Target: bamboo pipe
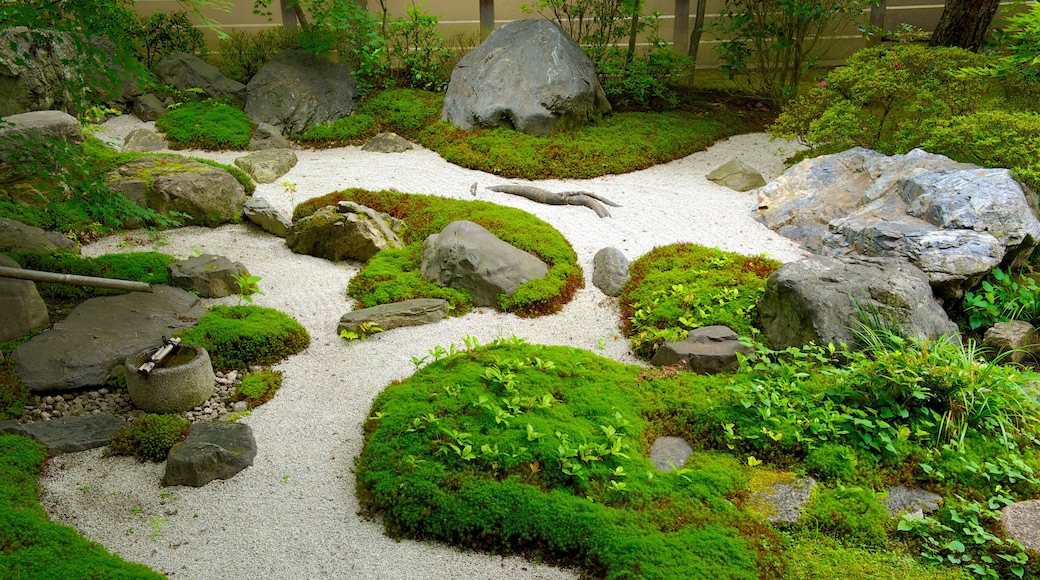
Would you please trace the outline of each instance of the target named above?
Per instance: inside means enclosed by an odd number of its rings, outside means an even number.
[[[4,277],[41,282],[115,289],[119,290],[143,292],[153,292],[149,284],[141,282],[67,274],[48,272],[0,266],[0,277]]]

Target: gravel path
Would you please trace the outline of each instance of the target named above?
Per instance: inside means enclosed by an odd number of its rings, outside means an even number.
[[[294,203],[346,187],[382,188],[471,200],[470,186],[478,183],[477,198],[530,211],[558,229],[574,245],[588,284],[560,314],[527,320],[485,309],[427,326],[398,329],[375,335],[363,342],[346,343],[334,335],[338,318],[354,306],[344,289],[360,265],[292,254],[281,240],[249,225],[235,225],[211,229],[191,227],[165,232],[157,249],[185,259],[199,252],[220,254],[244,263],[252,274],[263,277],[254,303],[288,312],[309,329],[313,343],[306,351],[275,367],[285,372],[284,384],[275,399],[242,420],[252,427],[260,451],[253,466],[227,481],[216,481],[201,488],[159,487],[163,464],[142,464],[126,457],[103,457],[100,449],[53,458],[41,480],[43,504],[55,521],[68,524],[126,559],[144,563],[174,578],[362,578],[367,579],[476,578],[557,579],[578,577],[575,572],[511,558],[459,551],[439,544],[387,539],[378,524],[359,518],[352,465],[361,448],[361,426],[374,396],[389,382],[412,374],[412,359],[471,334],[485,344],[497,337],[521,336],[535,343],[578,346],[622,362],[637,363],[620,334],[616,304],[591,285],[592,257],[601,247],[616,246],[632,260],[656,246],[677,242],[692,242],[750,255],[764,254],[786,262],[805,256],[794,244],[750,219],[756,198],[708,182],[703,175],[732,158],[741,159],[772,179],[783,170],[782,159],[794,152],[793,144],[770,141],[763,133],[735,137],[681,160],[634,173],[588,180],[550,180],[537,185],[550,190],[589,190],[621,204],[608,220],[578,206],[548,206],[485,189],[509,180],[450,165],[433,152],[419,148],[403,154],[368,153],[354,147],[318,151],[298,150],[299,164],[275,184],[259,185],[255,192],[287,215]],[[86,256],[151,248],[151,242],[142,234],[110,237],[82,249]],[[117,139],[141,123],[128,116],[106,123],[106,138]],[[229,163],[242,153],[185,152]],[[234,297],[206,302],[238,303]],[[296,184],[292,195],[281,182]]]

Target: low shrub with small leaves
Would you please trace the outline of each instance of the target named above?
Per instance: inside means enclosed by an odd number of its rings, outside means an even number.
[[[248,145],[252,130],[249,119],[242,110],[212,99],[201,101],[193,101],[182,103],[179,107],[169,110],[156,120],[156,128],[165,133],[171,148],[193,148],[209,150],[244,150]]]
[[[307,348],[310,343],[309,333],[300,323],[286,314],[275,309],[251,305],[229,306],[218,305],[212,307],[199,321],[197,325],[178,334],[184,342],[204,347],[208,352],[216,369],[242,369],[258,365],[272,365]]]
[[[150,414],[137,418],[132,425],[121,427],[111,438],[110,445],[113,452],[122,455],[131,455],[141,460],[164,461],[172,447],[186,438],[190,429],[191,422],[181,416],[170,414]]]
[[[234,401],[246,401],[250,408],[254,408],[272,399],[282,383],[282,371],[265,370],[246,375],[236,389]]]

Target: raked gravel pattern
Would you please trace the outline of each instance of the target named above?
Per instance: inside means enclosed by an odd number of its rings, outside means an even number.
[[[102,449],[62,455],[51,460],[41,481],[43,505],[53,520],[69,525],[128,560],[144,563],[172,578],[207,579],[246,578],[281,579],[326,578],[391,579],[575,579],[578,573],[524,560],[457,550],[434,542],[395,541],[384,536],[380,524],[359,518],[353,466],[362,444],[361,427],[374,396],[391,381],[408,377],[414,370],[412,359],[471,335],[482,343],[515,335],[534,343],[576,346],[622,362],[638,364],[620,333],[616,302],[591,285],[592,258],[599,249],[613,245],[633,260],[656,246],[688,241],[748,255],[762,254],[786,262],[806,256],[802,249],[750,219],[757,200],[754,193],[738,193],[705,180],[704,175],[731,158],[741,159],[771,179],[783,172],[783,159],[793,153],[796,145],[755,134],[734,137],[686,158],[638,172],[587,180],[547,180],[537,185],[548,190],[589,190],[621,204],[606,220],[579,206],[549,206],[485,189],[511,180],[454,166],[422,147],[402,154],[369,153],[357,147],[296,151],[300,163],[274,184],[258,185],[256,193],[288,216],[295,203],[347,187],[382,188],[471,200],[471,184],[478,183],[476,198],[523,209],[550,223],[571,241],[588,283],[559,314],[529,320],[483,308],[433,325],[396,329],[350,344],[336,337],[337,319],[354,306],[344,290],[360,264],[352,262],[335,263],[289,252],[283,240],[247,224],[210,228],[188,227],[166,232],[156,241],[141,233],[106,238],[82,249],[89,256],[152,248],[186,259],[200,252],[228,256],[262,278],[253,303],[282,310],[299,320],[312,335],[310,348],[275,367],[284,372],[284,384],[275,398],[242,420],[252,427],[259,451],[253,466],[226,481],[217,480],[201,488],[159,486],[164,464],[140,463],[125,457],[104,457]],[[133,127],[146,125],[129,116],[107,122],[101,137],[118,142]],[[243,152],[180,152],[230,163]],[[239,299],[229,296],[206,304],[235,304]],[[281,183],[295,183],[295,193]]]

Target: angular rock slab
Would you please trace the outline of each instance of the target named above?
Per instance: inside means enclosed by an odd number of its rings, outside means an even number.
[[[122,149],[125,152],[150,152],[164,149],[168,147],[168,142],[155,132],[143,127],[139,127],[134,129],[124,137],[124,141]]]
[[[298,158],[292,150],[286,149],[267,149],[256,151],[234,160],[234,164],[245,171],[258,183],[273,183],[297,164]]]
[[[218,298],[241,293],[241,287],[234,277],[249,276],[247,268],[241,262],[233,262],[226,257],[210,254],[201,255],[171,263],[167,267],[171,283],[179,287],[196,293],[202,298]]]
[[[357,95],[357,83],[348,65],[339,63],[298,50],[286,50],[276,55],[261,68],[248,83],[245,113],[255,121],[283,127],[290,137],[302,133],[311,126],[328,123],[347,116],[353,112]]]
[[[32,251],[39,251],[51,253],[58,250],[79,254],[81,250],[76,243],[60,233],[52,232],[11,219],[0,218],[0,252],[25,250]]]
[[[497,306],[499,293],[511,296],[520,285],[530,280],[544,277],[548,272],[548,266],[539,259],[499,239],[480,225],[465,220],[449,223],[440,234],[431,234],[424,242],[420,270],[421,276],[440,285],[469,291],[476,306]]]
[[[620,295],[624,286],[629,277],[628,271],[630,262],[619,249],[612,247],[606,247],[598,251],[593,258],[593,284],[608,296],[616,297]]]
[[[243,423],[220,422],[208,424],[193,424],[186,440],[175,445],[170,451],[167,459],[165,472],[161,482],[163,486],[182,485],[200,487],[215,479],[229,479],[252,464],[257,452],[256,443],[250,427]]]
[[[984,169],[916,149],[904,155],[890,157],[867,149],[854,148],[844,152],[803,161],[758,191],[759,205],[754,218],[785,236],[802,243],[813,253],[830,256],[855,254],[904,258],[925,272],[939,297],[958,299],[996,266],[1015,267],[1023,265],[1040,241],[1040,226],[1025,191],[1006,169]]]
[[[49,453],[68,452],[76,452],[108,445],[110,439],[126,422],[120,418],[107,414],[98,414],[63,418],[36,422],[24,426],[24,431],[34,439],[47,447]]]
[[[748,355],[752,353],[752,349],[739,343],[739,334],[725,326],[715,325],[690,330],[685,340],[667,342],[661,345],[651,360],[651,364],[658,366],[671,366],[686,360],[685,369],[704,374],[715,374],[735,371],[739,366],[738,353]]]
[[[153,94],[147,93],[137,97],[133,103],[133,114],[142,121],[147,122],[151,122],[157,120],[159,116],[166,112],[166,106]]]
[[[225,76],[215,67],[195,56],[181,52],[176,52],[160,60],[154,67],[155,74],[163,83],[172,85],[180,91],[187,91],[191,89],[202,89],[207,96],[213,98],[230,98],[242,102],[246,102],[246,86]]]
[[[867,312],[876,311],[884,321],[890,321],[906,336],[930,339],[957,335],[957,329],[934,298],[926,274],[907,262],[893,258],[876,258],[845,256],[839,258],[814,256],[783,265],[767,279],[765,291],[759,302],[759,313],[763,336],[772,348],[783,349],[792,346],[799,347],[811,342],[822,345],[843,343],[855,348],[856,339],[851,329],[857,328],[861,307]]]
[[[179,288],[153,284],[153,293],[132,292],[124,295],[93,298],[76,307],[67,318],[15,349],[12,355],[16,369],[23,383],[33,392],[63,391],[105,384],[123,364],[126,358],[148,347],[160,344],[162,336],[170,336],[179,329],[194,325],[206,312],[197,297]]]
[[[50,322],[46,304],[38,292],[34,282],[0,276],[0,343],[15,339],[33,329],[46,325]],[[20,269],[18,263],[4,255],[0,253],[0,266]]]
[[[38,144],[42,147],[47,148],[47,140],[51,140],[73,144],[82,144],[85,138],[81,126],[75,117],[61,111],[53,110],[44,110],[16,114],[3,117],[3,123],[0,127],[0,183],[11,183],[31,176],[26,165],[19,160],[19,155],[25,148],[26,143]]]
[[[662,472],[668,472],[683,468],[693,451],[689,444],[683,438],[671,436],[663,436],[655,440],[650,449],[649,457],[656,468]]]
[[[289,142],[281,133],[281,129],[268,123],[260,122],[252,134],[249,144],[249,150],[254,151],[273,149],[287,149],[291,146]]]
[[[984,333],[983,348],[994,358],[1002,356],[1014,363],[1021,363],[1035,350],[1037,343],[1037,334],[1035,328],[1029,322],[1018,320],[1000,322],[995,324]]]
[[[362,324],[369,323],[385,331],[400,327],[425,325],[442,320],[447,316],[450,304],[446,300],[438,299],[412,299],[399,302],[379,305],[347,313],[342,316],[337,327],[337,334],[342,331],[358,332]]]
[[[539,135],[582,127],[610,112],[611,107],[600,84],[592,62],[579,45],[555,22],[542,19],[516,20],[496,29],[478,46],[462,58],[453,70],[445,97],[442,120],[466,130],[479,126],[511,128],[528,134]]]
[[[247,219],[256,224],[266,231],[279,237],[285,238],[292,224],[290,220],[275,208],[264,198],[253,196],[244,204],[243,211]]]
[[[324,206],[309,216],[300,219],[290,227],[286,237],[286,243],[293,252],[338,261],[346,259],[366,261],[382,250],[403,247],[402,242],[382,215],[369,208],[350,202],[342,202],[337,206]]]
[[[706,175],[706,179],[739,192],[744,192],[764,186],[766,182],[761,173],[738,159],[732,159]]]

